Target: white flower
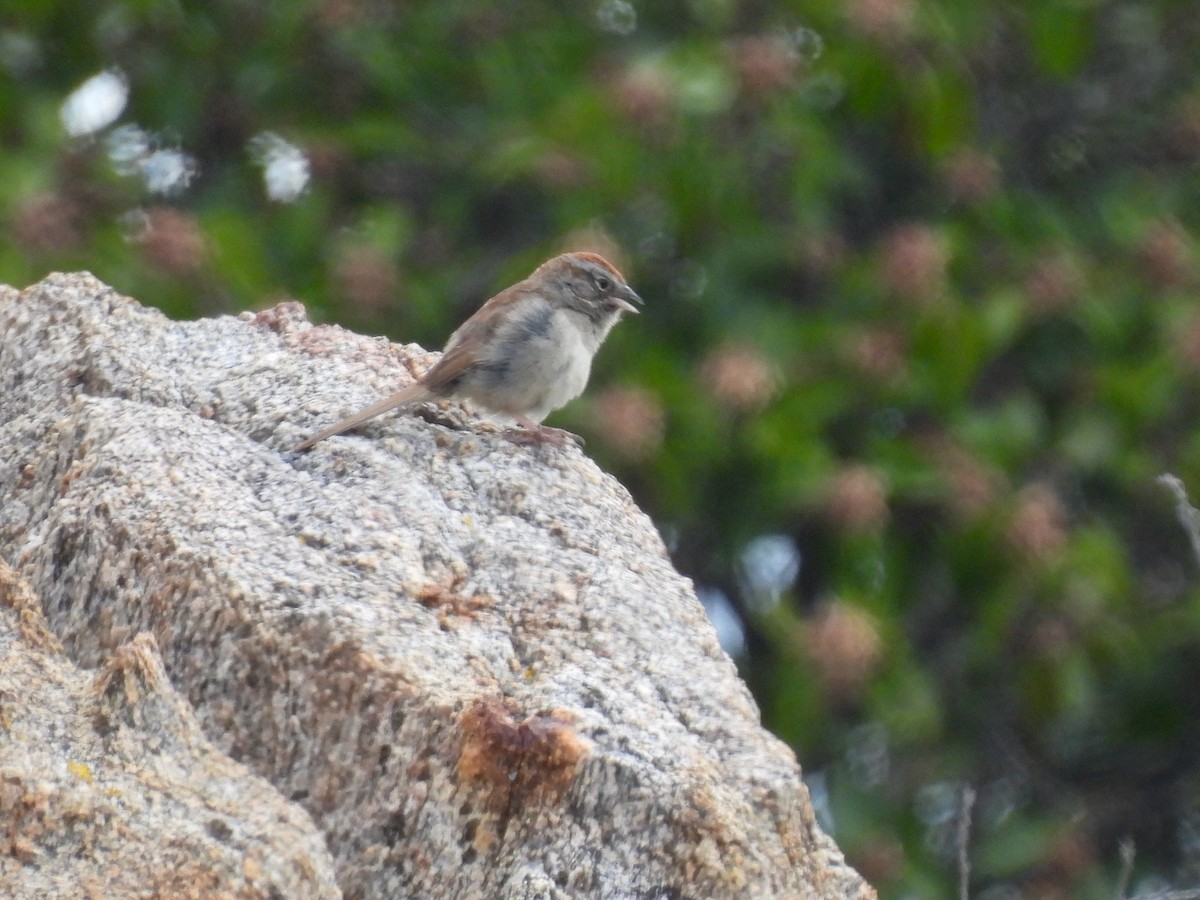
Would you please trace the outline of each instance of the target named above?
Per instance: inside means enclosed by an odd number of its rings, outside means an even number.
[[[301,149],[273,132],[262,132],[250,141],[251,150],[259,164],[263,167],[263,175],[267,193],[270,199],[279,202],[291,202],[298,198],[307,187],[310,177],[309,160]]]
[[[90,135],[108,126],[120,116],[128,101],[129,87],[126,78],[119,70],[110,69],[89,78],[69,95],[60,107],[60,118],[67,133],[73,137]]]

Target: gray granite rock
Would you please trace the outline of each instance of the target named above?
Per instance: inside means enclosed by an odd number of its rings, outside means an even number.
[[[761,728],[755,704],[717,641],[689,582],[674,571],[655,528],[620,485],[574,448],[524,446],[451,406],[396,413],[298,456],[287,450],[308,433],[412,380],[431,363],[426,352],[309,324],[296,303],[253,315],[178,324],[117,294],[89,275],[55,275],[19,295],[0,295],[0,555],[31,583],[72,659],[96,667],[141,631],[154,635],[171,680],[193,705],[208,738],[305,808],[325,834],[345,896],[359,898],[862,898],[875,896],[818,827],[792,751]]]
[[[0,896],[18,899],[155,897],[188,898],[340,898],[333,860],[309,816],[264,781],[213,748],[204,736],[189,705],[174,692],[165,675],[153,638],[143,634],[117,649],[94,674],[79,671],[68,660],[44,621],[38,601],[7,565],[0,560]]]

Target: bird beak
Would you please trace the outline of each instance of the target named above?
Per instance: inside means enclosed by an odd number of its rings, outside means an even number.
[[[612,298],[616,306],[620,309],[636,315],[640,312],[633,304],[635,303],[640,305],[644,302],[633,289],[625,285],[613,294]]]

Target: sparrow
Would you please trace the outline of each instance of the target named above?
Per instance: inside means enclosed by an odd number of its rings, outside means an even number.
[[[351,429],[395,407],[433,399],[468,399],[491,411],[510,415],[523,427],[526,440],[559,444],[579,439],[571,433],[540,424],[545,417],[580,395],[586,386],[594,356],[623,313],[636,314],[642,301],[612,264],[593,252],[572,252],[545,261],[530,276],[493,296],[451,334],[441,357],[421,379],[309,437],[293,449],[300,452],[329,437]]]

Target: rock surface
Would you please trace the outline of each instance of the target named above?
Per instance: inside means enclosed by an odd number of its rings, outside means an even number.
[[[428,366],[430,354],[308,323],[295,303],[254,315],[176,324],[84,275],[55,275],[17,295],[0,295],[0,554],[33,586],[56,633],[77,665],[100,666],[141,631],[154,635],[170,680],[191,703],[209,739],[306,809],[325,836],[347,898],[863,898],[875,896],[816,825],[794,755],[759,726],[758,710],[717,641],[689,582],[674,571],[655,528],[620,486],[575,449],[521,446],[452,407],[391,415],[297,456],[287,450],[309,432],[406,383]]]
[[[78,671],[64,656],[29,588],[0,560],[0,896],[16,898],[144,897],[197,898],[340,898],[332,857],[309,817],[265,782],[215,750],[203,735],[191,709],[170,687],[152,638],[143,634],[122,647],[93,675]]]

